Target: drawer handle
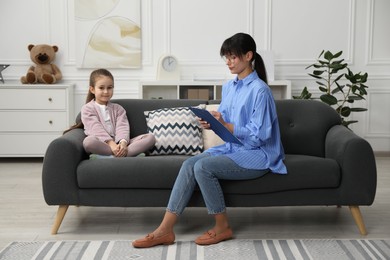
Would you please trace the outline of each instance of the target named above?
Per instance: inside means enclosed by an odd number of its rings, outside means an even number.
[[[49,124],[51,124],[52,126],[53,122],[52,120],[51,120],[49,120]]]
[[[52,102],[53,100],[50,96],[48,99],[49,102]]]

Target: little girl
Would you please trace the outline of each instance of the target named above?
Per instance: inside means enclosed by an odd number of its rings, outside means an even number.
[[[125,109],[118,104],[112,103],[110,101],[113,95],[114,85],[114,79],[112,74],[106,69],[97,69],[91,73],[90,77],[89,90],[87,97],[86,103],[81,109],[81,120],[84,127],[85,134],[87,135],[83,142],[84,149],[89,153],[93,154],[120,157],[128,157],[135,156],[148,150],[155,144],[155,137],[151,134],[144,134],[130,139],[130,128]]]

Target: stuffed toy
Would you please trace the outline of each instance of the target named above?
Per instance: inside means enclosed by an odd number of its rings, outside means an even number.
[[[55,58],[58,47],[44,44],[35,45],[31,44],[27,47],[30,52],[30,59],[36,64],[29,68],[26,75],[20,78],[23,84],[33,84],[40,83],[49,84],[53,84],[62,79],[62,74],[60,70],[53,62]]]

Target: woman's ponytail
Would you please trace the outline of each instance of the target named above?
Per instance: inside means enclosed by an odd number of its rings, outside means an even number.
[[[261,79],[267,84],[268,84],[267,75],[265,65],[263,60],[261,56],[261,55],[256,52],[255,55],[254,64],[254,68],[258,75],[260,79]]]

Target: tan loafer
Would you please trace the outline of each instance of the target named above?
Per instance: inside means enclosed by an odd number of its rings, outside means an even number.
[[[219,234],[217,234],[214,230],[210,230],[206,232],[202,235],[198,237],[195,241],[196,244],[201,245],[207,245],[216,244],[222,241],[224,241],[232,238],[233,237],[233,233],[230,227],[223,232]]]
[[[172,232],[159,237],[155,237],[153,234],[149,234],[144,238],[138,239],[132,242],[133,247],[138,248],[147,248],[159,245],[169,245],[174,243],[175,239],[175,234]]]

